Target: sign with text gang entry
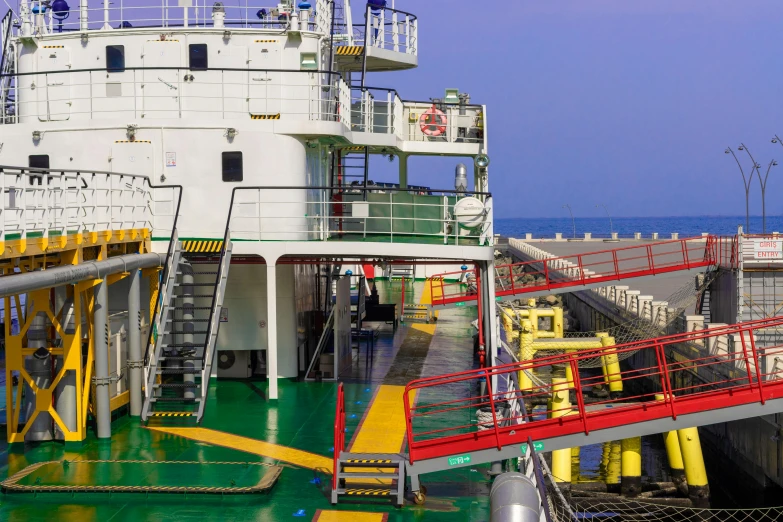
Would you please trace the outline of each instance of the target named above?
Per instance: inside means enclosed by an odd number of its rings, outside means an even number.
[[[760,238],[753,238],[753,257],[757,260],[770,260],[783,259],[783,238],[768,238],[764,239]]]

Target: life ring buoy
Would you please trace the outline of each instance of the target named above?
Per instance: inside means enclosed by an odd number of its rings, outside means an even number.
[[[444,113],[433,105],[433,106],[422,114],[419,120],[421,132],[426,135],[436,137],[446,133],[447,118]]]

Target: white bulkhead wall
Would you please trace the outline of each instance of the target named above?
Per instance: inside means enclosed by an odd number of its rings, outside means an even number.
[[[320,34],[301,32],[301,38],[291,38],[285,34],[265,34],[234,31],[226,38],[222,30],[193,29],[187,32],[161,31],[90,31],[85,43],[80,38],[80,33],[49,35],[38,40],[37,45],[18,43],[18,111],[21,123],[34,122],[127,118],[200,118],[219,119],[248,118],[250,114],[271,114],[285,110],[306,114],[307,106],[298,111],[296,103],[306,98],[305,86],[311,83],[310,74],[300,72],[304,56],[318,56]],[[206,44],[209,71],[189,70],[189,48],[190,44]],[[106,48],[109,44],[124,46],[125,71],[106,72]],[[292,73],[262,74],[249,72],[248,69],[271,69],[297,71]],[[178,70],[130,70],[135,67],[144,68],[180,67]],[[233,72],[213,69],[240,69]]]

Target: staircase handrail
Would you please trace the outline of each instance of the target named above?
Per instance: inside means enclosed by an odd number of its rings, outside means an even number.
[[[544,475],[538,456],[536,452],[532,438],[528,436],[526,457],[528,462],[532,462],[536,485],[543,510],[547,522],[553,522],[546,489]]]
[[[324,349],[330,337],[334,320],[334,315],[335,307],[332,308],[325,324],[312,358],[305,374],[305,380],[310,380],[309,376],[319,355]]]
[[[338,476],[339,460],[344,449],[345,439],[345,403],[343,383],[339,383],[337,390],[337,399],[335,416],[334,431],[333,466],[332,485],[332,490],[336,489],[339,483]]]

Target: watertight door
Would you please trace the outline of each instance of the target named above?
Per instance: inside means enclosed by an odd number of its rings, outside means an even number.
[[[61,46],[49,46],[38,50],[38,71],[45,73],[38,75],[38,116],[40,121],[61,121],[70,119],[71,105],[70,78],[71,74],[69,70],[70,61],[69,50]]]
[[[149,118],[180,118],[180,84],[181,78],[186,72],[182,69],[166,69],[170,68],[180,68],[182,63],[182,48],[179,40],[150,40],[144,43],[144,52],[143,63],[145,68],[143,76],[143,102],[142,117]]]
[[[281,61],[280,42],[276,40],[257,40],[249,47],[249,111],[251,115],[274,116],[279,114],[281,110]]]

